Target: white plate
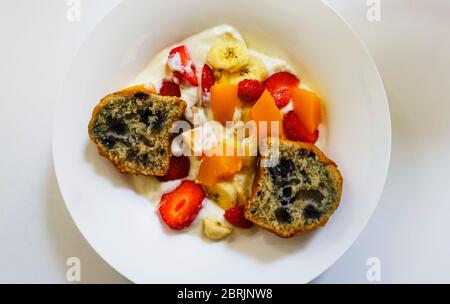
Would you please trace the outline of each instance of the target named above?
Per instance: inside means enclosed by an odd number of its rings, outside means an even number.
[[[143,283],[305,283],[313,279],[334,263],[351,245],[364,228],[375,208],[383,188],[389,164],[391,140],[390,121],[386,95],[376,67],[367,50],[344,21],[326,5],[318,1],[275,1],[271,0],[245,1],[238,0],[216,1],[187,0],[173,1],[143,1],[127,0],[117,7],[98,25],[80,49],[65,82],[60,100],[57,106],[53,132],[53,149],[55,168],[60,188],[68,209],[80,231],[96,251],[114,268],[133,282]],[[326,227],[315,232],[287,240],[278,238],[269,233],[255,229],[224,242],[212,243],[192,234],[170,232],[161,225],[153,205],[134,192],[126,178],[117,173],[106,160],[98,156],[95,147],[88,141],[87,128],[93,106],[107,93],[121,88],[133,78],[159,50],[191,34],[221,23],[232,24],[240,30],[251,46],[285,56],[301,68],[326,102],[328,121],[326,152],[339,166],[344,178],[344,188],[341,206]]]

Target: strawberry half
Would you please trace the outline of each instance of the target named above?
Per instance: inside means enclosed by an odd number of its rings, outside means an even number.
[[[179,85],[174,82],[170,80],[164,79],[162,82],[161,87],[159,93],[162,96],[170,96],[181,97],[181,93]]]
[[[197,216],[201,209],[203,201],[206,196],[203,188],[199,185],[192,181],[184,180],[176,189],[169,193],[164,194],[161,199],[159,210],[162,220],[171,228],[177,230],[181,230],[190,226]]]
[[[211,88],[215,83],[215,78],[213,70],[206,64],[203,66],[201,83],[202,93],[202,98],[204,99],[208,99]]]
[[[318,139],[319,135],[319,131],[317,129],[312,135],[304,126],[299,119],[295,111],[291,111],[284,115],[283,122],[283,127],[284,133],[288,139],[294,141],[310,143],[314,144]]]
[[[175,79],[178,83],[184,82],[196,87],[198,86],[198,82],[196,72],[196,68],[191,59],[188,52],[186,47],[184,45],[172,49],[169,53],[168,61],[168,65],[172,72]]]
[[[261,97],[264,92],[265,88],[264,86],[260,81],[252,79],[245,79],[240,82],[238,86],[238,95],[241,100],[248,102],[252,102],[256,101]]]
[[[187,177],[189,175],[190,167],[190,161],[188,157],[184,156],[177,157],[173,156],[171,156],[169,162],[169,169],[165,176],[156,177],[159,181],[164,182],[175,180]]]
[[[291,93],[291,89],[299,85],[300,81],[296,76],[288,72],[279,72],[270,76],[264,83],[265,88],[270,92],[274,99],[277,105],[280,109],[286,106],[290,102],[292,98]]]
[[[236,227],[244,229],[248,229],[252,227],[253,223],[246,219],[244,215],[245,212],[244,207],[239,205],[231,208],[225,211],[224,216],[227,221]]]

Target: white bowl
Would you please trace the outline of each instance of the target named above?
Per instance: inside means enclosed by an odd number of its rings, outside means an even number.
[[[53,132],[53,149],[55,168],[59,185],[68,209],[80,231],[96,251],[114,268],[133,282],[143,283],[305,283],[313,279],[334,263],[351,245],[364,228],[376,206],[383,188],[389,164],[391,140],[390,121],[386,95],[376,67],[365,47],[348,26],[335,12],[322,2],[290,0],[280,1],[267,0],[249,1],[232,0],[220,1],[185,0],[175,1],[143,1],[127,0],[117,7],[96,27],[79,51],[65,82],[60,100],[57,106]],[[279,238],[267,232],[256,229],[233,237],[228,241],[213,243],[189,233],[176,234],[166,230],[158,219],[154,206],[134,191],[126,178],[117,173],[109,163],[97,155],[96,148],[88,141],[87,128],[93,106],[106,94],[121,88],[134,78],[159,50],[189,35],[222,23],[232,24],[239,29],[252,47],[285,57],[299,67],[327,103],[327,139],[325,151],[338,164],[344,178],[344,188],[341,206],[325,228],[288,240]]]

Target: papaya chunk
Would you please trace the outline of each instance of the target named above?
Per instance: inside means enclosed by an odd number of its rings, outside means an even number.
[[[283,117],[274,100],[271,94],[268,90],[265,90],[263,94],[260,98],[251,109],[251,117],[256,123],[258,131],[258,138],[267,137],[275,137],[279,136],[282,132],[282,121]],[[267,134],[261,134],[261,125],[264,121],[267,126]],[[278,130],[272,130],[272,124],[274,121],[278,126]]]
[[[225,83],[216,84],[211,87],[211,106],[213,114],[214,119],[225,125],[227,121],[233,121],[234,111],[235,113],[235,108],[239,101],[238,92],[238,87],[239,86]]]
[[[301,122],[305,127],[310,134],[314,134],[321,122],[321,101],[319,97],[314,93],[300,88],[296,88],[292,90],[292,95],[294,107],[295,112]]]

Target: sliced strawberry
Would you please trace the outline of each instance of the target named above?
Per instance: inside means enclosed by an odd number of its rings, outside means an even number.
[[[238,95],[241,100],[248,102],[253,102],[258,100],[264,92],[265,88],[264,86],[260,81],[252,79],[245,79],[240,82],[238,86]]]
[[[202,187],[194,182],[185,180],[176,189],[169,193],[164,194],[161,199],[159,210],[162,219],[171,229],[181,230],[190,226],[197,216],[201,209],[203,201],[206,196]]]
[[[212,69],[206,64],[203,66],[201,83],[202,91],[202,96],[203,98],[207,97],[210,92],[211,88],[215,83],[215,77]]]
[[[191,59],[188,52],[186,47],[184,45],[172,49],[169,53],[168,61],[168,65],[172,72],[175,79],[178,83],[184,82],[196,87],[198,86],[198,82],[196,72],[196,68]]]
[[[286,106],[290,102],[292,98],[291,93],[291,89],[299,85],[300,81],[296,76],[288,72],[279,72],[270,76],[264,83],[265,87],[272,95],[277,105],[280,109]]]
[[[225,211],[224,216],[226,220],[236,227],[244,229],[248,229],[252,227],[253,223],[247,220],[244,215],[244,207],[242,206],[235,206]]]
[[[284,115],[283,122],[283,129],[287,139],[294,141],[310,143],[314,144],[318,139],[319,135],[319,131],[317,130],[312,134],[308,132],[307,128],[303,126],[297,115],[295,111],[291,111]]]
[[[162,96],[170,96],[181,97],[181,93],[179,85],[174,82],[170,80],[164,79],[162,82],[161,87],[159,93]]]
[[[177,157],[173,156],[171,156],[169,162],[169,169],[165,176],[157,177],[158,181],[165,182],[175,180],[187,177],[189,175],[190,167],[190,161],[188,157],[184,156]]]

